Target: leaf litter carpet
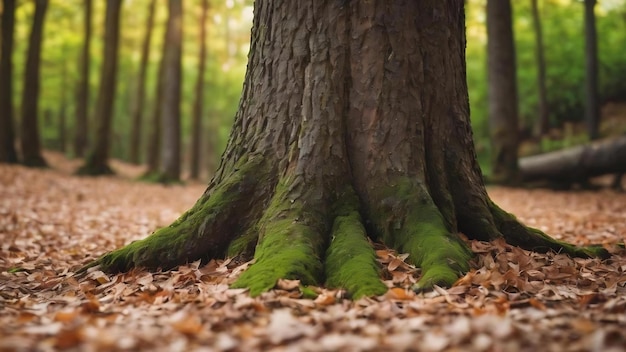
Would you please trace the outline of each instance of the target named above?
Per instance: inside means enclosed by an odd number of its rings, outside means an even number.
[[[444,351],[626,351],[626,254],[612,245],[626,238],[626,194],[608,191],[567,193],[538,190],[489,189],[494,200],[526,222],[555,236],[578,244],[603,243],[614,253],[608,260],[570,258],[564,255],[531,253],[502,243],[470,242],[476,254],[471,271],[450,288],[415,295],[409,288],[421,273],[403,261],[407,256],[376,245],[383,280],[391,288],[384,296],[351,301],[344,298],[344,292],[313,287],[313,298],[305,298],[298,281],[282,280],[273,291],[252,299],[245,290],[227,288],[248,265],[218,260],[201,267],[197,261],[168,272],[151,273],[139,270],[111,276],[96,269],[79,278],[74,271],[99,255],[147,235],[159,227],[167,225],[193,204],[206,187],[200,184],[167,187],[130,181],[142,170],[116,162],[113,167],[125,177],[78,178],[70,173],[78,165],[55,154],[46,153],[53,170],[33,170],[18,166],[0,165],[0,351],[66,350],[95,351],[126,350],[195,351]]]

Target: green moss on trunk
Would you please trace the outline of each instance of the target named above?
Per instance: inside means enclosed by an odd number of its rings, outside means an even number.
[[[358,199],[351,188],[340,196],[335,207],[335,218],[332,231],[331,242],[327,251],[325,264],[326,282],[329,287],[346,289],[354,299],[364,296],[380,295],[386,292],[387,288],[380,279],[380,275],[375,253],[366,235],[358,209]]]
[[[472,257],[472,253],[464,242],[447,228],[439,210],[432,200],[425,186],[418,180],[401,177],[393,181],[394,186],[386,188],[377,198],[381,200],[381,205],[377,214],[373,214],[372,219],[378,227],[378,231],[382,236],[383,241],[400,252],[409,253],[408,261],[422,269],[422,276],[415,286],[418,290],[431,288],[433,285],[450,286],[463,274],[469,270],[469,261]]]
[[[324,210],[324,205],[312,200],[306,202],[302,199],[315,199],[315,197],[302,197],[306,192],[298,191],[293,193],[288,185],[279,183],[275,191],[274,197],[259,224],[259,241],[255,253],[255,263],[243,273],[232,286],[236,288],[249,288],[251,296],[256,296],[263,292],[273,288],[279,279],[299,279],[303,285],[318,285],[323,275],[323,265],[320,258],[326,243],[326,235],[328,227],[325,221],[328,216]]]

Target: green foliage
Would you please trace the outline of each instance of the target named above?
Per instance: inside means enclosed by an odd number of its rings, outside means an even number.
[[[211,1],[209,14],[207,43],[208,47],[205,77],[203,134],[215,147],[208,156],[216,161],[226,143],[234,115],[237,109],[246,65],[252,10],[250,1],[237,0],[230,2]],[[50,0],[44,26],[44,37],[42,55],[40,98],[40,126],[44,147],[57,149],[59,145],[58,123],[61,106],[64,102],[67,128],[67,146],[71,148],[75,121],[76,87],[79,77],[79,63],[84,36],[83,29],[84,0]],[[149,0],[135,0],[123,3],[120,45],[118,57],[118,76],[114,112],[111,156],[124,159],[128,156],[130,137],[131,111],[135,99],[141,47],[146,30],[145,26]],[[200,0],[190,0],[184,4],[183,24],[184,40],[183,46],[182,121],[183,153],[190,137],[192,105],[195,97],[194,89],[197,73],[199,50]],[[34,3],[30,1],[20,1],[17,8],[13,58],[14,66],[14,104],[16,108],[16,116],[20,116],[22,82]],[[167,15],[167,2],[157,1],[155,19],[146,86],[146,101],[143,111],[145,126],[154,112],[158,65],[161,58],[165,23]],[[103,47],[105,2],[97,1],[93,3],[90,75],[90,128],[94,127],[93,117],[99,83]],[[145,127],[143,142],[147,140],[148,127]]]
[[[582,120],[584,113],[584,87],[585,69],[584,62],[583,7],[582,2],[565,0],[545,0],[539,2],[546,60],[547,89],[550,119],[553,126],[559,126],[564,122]],[[623,53],[626,42],[626,1],[618,0],[610,2],[599,2],[596,9],[600,79],[599,86],[601,101],[626,99],[626,58]],[[487,114],[486,44],[485,9],[486,0],[469,0],[466,7],[467,33],[467,76],[473,128],[479,160],[489,160],[480,154],[489,154]],[[521,127],[532,129],[538,118],[537,66],[535,59],[535,34],[532,24],[530,0],[524,1],[513,1],[514,29],[516,48],[519,112]]]

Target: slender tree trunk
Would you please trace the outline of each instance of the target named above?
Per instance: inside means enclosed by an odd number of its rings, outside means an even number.
[[[195,179],[199,179],[200,159],[200,147],[202,142],[201,135],[203,127],[202,122],[204,91],[204,79],[206,55],[206,24],[208,12],[208,0],[202,0],[202,11],[200,21],[200,50],[198,68],[198,73],[195,90],[195,98],[192,115],[192,121],[190,157],[190,178]]]
[[[154,104],[152,104],[153,108],[150,133],[148,140],[146,155],[147,155],[147,171],[144,177],[150,179],[156,174],[157,174],[160,166],[160,159],[159,154],[161,146],[161,117],[162,111],[160,102],[162,102],[164,82],[164,77],[165,51],[167,47],[165,39],[164,41],[161,60],[159,64]],[[167,38],[167,29],[166,31],[165,38]]]
[[[80,68],[79,74],[80,76],[78,84],[76,88],[76,119],[74,133],[74,152],[76,157],[83,157],[87,147],[89,131],[88,124],[89,119],[88,115],[89,105],[89,83],[90,61],[91,30],[92,6],[92,0],[84,0],[84,38],[79,66]]]
[[[131,138],[130,145],[130,162],[136,164],[140,163],[140,154],[142,131],[142,125],[143,111],[145,108],[145,88],[146,74],[148,65],[153,25],[154,27],[154,19],[156,0],[151,0],[148,10],[148,16],[146,22],[146,31],[142,47],[136,95],[134,102],[132,113]]]
[[[489,127],[492,144],[492,169],[491,178],[493,182],[502,183],[516,183],[519,179],[517,162],[518,154],[518,110],[516,80],[516,70],[515,51],[512,24],[512,13],[510,0],[487,0],[487,42],[489,123]]]
[[[2,4],[3,10],[1,18],[1,27],[0,68],[0,163],[17,163],[18,159],[15,147],[14,121],[12,95],[12,61],[13,45],[15,10],[15,0],[3,0]]]
[[[165,182],[176,181],[180,180],[180,156],[181,152],[180,141],[180,119],[181,79],[182,31],[182,0],[169,0],[169,13],[167,33],[167,47],[164,58],[164,74],[163,96],[162,101],[157,103],[161,104],[162,113],[161,118],[162,122],[161,131],[162,136],[161,155],[161,167],[160,172]]]
[[[596,0],[584,0],[585,36],[585,56],[586,88],[585,97],[586,95],[586,102],[585,113],[587,125],[588,135],[591,140],[599,138],[598,132],[599,126],[600,112],[598,94],[598,66],[597,43],[597,38],[594,8],[595,10]]]
[[[66,99],[67,81],[67,67],[65,62],[63,62],[61,72],[61,96],[59,104],[58,121],[58,133],[59,151],[66,154],[66,147],[67,143],[66,138],[66,107],[67,103]]]
[[[110,149],[111,130],[114,107],[114,101],[116,85],[116,79],[118,59],[117,56],[119,45],[119,29],[122,0],[108,0],[106,8],[105,26],[104,50],[103,55],[104,59],[101,72],[99,91],[96,107],[95,119],[96,123],[95,143],[87,158],[85,165],[80,168],[78,173],[88,175],[99,175],[113,173],[108,164]]]
[[[29,46],[25,72],[22,102],[21,146],[23,164],[27,166],[38,167],[43,167],[48,166],[41,153],[41,144],[39,131],[38,114],[38,106],[39,98],[41,49],[43,38],[43,30],[45,15],[48,4],[48,0],[35,0],[35,11],[32,28],[29,40]]]
[[[543,41],[543,35],[540,15],[539,13],[538,0],[531,0],[533,23],[535,34],[535,48],[537,68],[537,82],[539,102],[539,114],[537,132],[538,136],[544,136],[549,132],[550,124],[548,110],[546,82],[546,66]]]
[[[375,253],[367,236],[409,255],[408,260],[422,269],[416,291],[439,285],[451,285],[469,268],[470,250],[458,235],[459,231],[472,239],[489,240],[504,238],[511,243],[536,250],[557,250],[576,255],[608,255],[602,248],[580,248],[552,239],[539,231],[524,226],[489,200],[475,154],[469,120],[469,108],[465,72],[465,26],[462,0],[389,1],[383,0],[341,2],[330,0],[309,2],[256,0],[248,67],[239,109],[221,164],[203,196],[179,220],[144,239],[105,255],[93,263],[108,271],[127,270],[132,267],[169,268],[186,262],[229,256],[245,260],[254,257],[255,261],[233,286],[250,288],[252,296],[272,288],[280,278],[299,279],[303,285],[314,284],[344,288],[355,297],[385,293],[387,288],[380,280]]]

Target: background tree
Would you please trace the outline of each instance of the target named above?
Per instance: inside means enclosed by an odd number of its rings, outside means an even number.
[[[550,126],[548,111],[547,93],[546,84],[546,65],[544,51],[542,26],[539,11],[538,0],[531,0],[532,16],[535,35],[537,78],[538,97],[539,99],[538,110],[539,116],[536,131],[539,136],[543,136],[548,133]]]
[[[190,150],[190,178],[195,179],[199,178],[200,158],[201,135],[203,129],[202,122],[204,91],[204,77],[206,61],[206,25],[208,14],[208,0],[202,0],[202,8],[200,20],[200,51],[198,59],[198,74],[195,89],[195,97],[192,115],[191,145]]]
[[[146,72],[147,72],[150,50],[151,41],[154,23],[156,0],[151,0],[149,4],[148,14],[146,19],[145,36],[143,41],[141,55],[137,85],[136,96],[133,107],[132,116],[130,151],[130,162],[138,164],[140,160],[140,153],[142,130],[142,122],[145,99]]]
[[[167,25],[166,48],[164,55],[164,81],[162,89],[163,98],[157,103],[162,105],[161,118],[161,132],[162,136],[160,176],[167,182],[180,180],[180,155],[181,151],[180,144],[180,125],[181,113],[180,109],[181,93],[181,74],[182,36],[182,0],[169,0],[168,4],[169,14]]]
[[[89,113],[89,83],[90,61],[90,53],[92,30],[92,0],[84,0],[84,10],[83,14],[84,32],[84,37],[79,65],[80,68],[79,79],[76,89],[76,119],[74,131],[74,152],[76,157],[83,157],[87,146]]]
[[[487,43],[489,122],[489,126],[492,145],[492,165],[491,180],[497,183],[515,183],[519,180],[517,160],[519,139],[518,134],[517,97],[515,51],[512,24],[512,14],[510,0],[487,0]]]
[[[591,140],[598,138],[598,133],[600,113],[598,94],[598,66],[597,43],[597,36],[595,16],[595,10],[596,0],[584,0],[584,4],[585,52],[585,79],[586,83],[585,98],[585,116],[587,125],[588,135]]]
[[[68,88],[68,72],[66,63],[64,62],[61,66],[60,70],[61,82],[61,95],[59,103],[58,116],[58,133],[57,137],[58,145],[58,150],[63,153],[66,153],[66,143],[67,145],[66,136],[67,123],[66,115],[67,105],[66,96],[66,92]]]
[[[378,277],[376,257],[367,235],[409,255],[407,260],[423,269],[416,289],[452,284],[462,273],[468,271],[471,252],[457,234],[459,230],[470,238],[485,240],[503,239],[532,250],[555,250],[576,255],[607,255],[603,248],[579,248],[554,240],[537,230],[527,228],[491,202],[484,187],[471,136],[465,69],[465,26],[462,0],[337,2],[332,0],[303,3],[257,0],[255,6],[249,62],[240,105],[220,167],[201,199],[174,223],[141,240],[106,255],[93,263],[108,271],[126,270],[132,267],[169,268],[184,263],[226,256],[249,259],[254,255],[256,261],[234,284],[238,287],[249,287],[253,296],[274,286],[279,278],[299,279],[303,285],[325,282],[328,286],[345,288],[355,296],[379,294],[387,289]]]
[[[17,163],[18,161],[15,145],[15,139],[13,121],[13,110],[12,95],[13,91],[12,66],[13,45],[15,14],[15,0],[3,0],[2,5],[1,27],[0,68],[0,141],[0,162],[9,163]]]
[[[43,30],[45,15],[48,4],[48,0],[35,0],[35,10],[31,32],[29,39],[28,53],[24,77],[24,85],[22,97],[22,117],[20,142],[21,142],[22,161],[24,165],[35,167],[45,167],[47,164],[41,153],[41,149],[38,116],[39,96],[40,74],[41,49],[43,38]]]
[[[77,171],[81,174],[94,175],[109,174],[113,172],[108,165],[113,107],[116,84],[117,62],[117,55],[119,43],[119,29],[122,0],[108,0],[106,8],[104,50],[103,54],[104,60],[101,71],[99,91],[96,107],[95,119],[96,123],[95,143],[88,156],[85,164]]]
[[[165,32],[165,38],[163,42],[161,58],[158,69],[157,82],[155,86],[155,102],[153,105],[152,117],[150,126],[151,126],[148,138],[147,149],[146,153],[147,159],[147,170],[144,176],[145,179],[149,179],[158,178],[158,172],[160,168],[160,153],[162,141],[161,134],[162,124],[161,120],[162,110],[162,106],[161,102],[163,98],[165,61],[165,53],[167,49],[166,39],[167,37],[167,29]]]

